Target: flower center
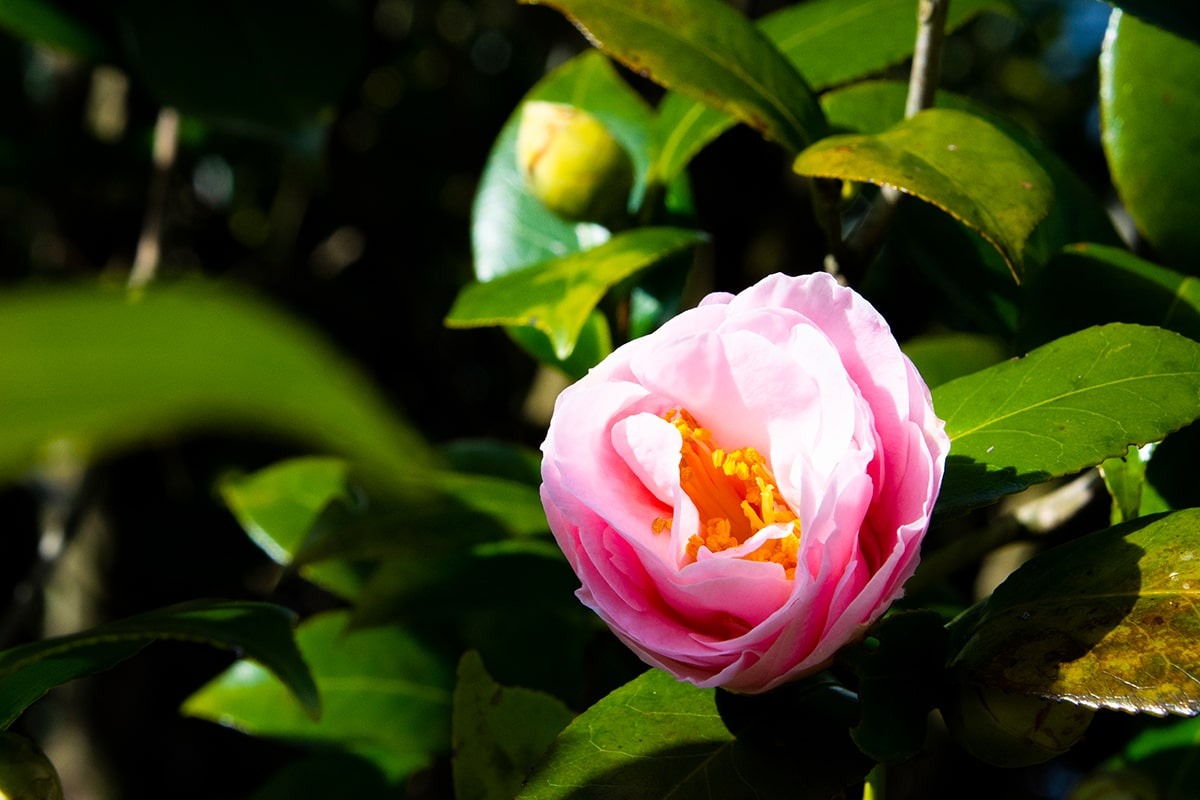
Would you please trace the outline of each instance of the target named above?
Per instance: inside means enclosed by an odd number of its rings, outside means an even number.
[[[702,532],[690,537],[685,550],[693,561],[702,546],[715,553],[738,546],[766,526],[777,524],[791,524],[791,533],[781,538],[771,539],[746,556],[745,560],[781,563],[789,579],[794,576],[801,530],[799,520],[780,495],[763,456],[755,448],[747,447],[728,452],[715,446],[710,431],[704,428],[684,408],[668,410],[663,416],[681,432],[680,484],[699,511]],[[671,528],[671,519],[657,518],[652,525],[653,533],[660,533]]]

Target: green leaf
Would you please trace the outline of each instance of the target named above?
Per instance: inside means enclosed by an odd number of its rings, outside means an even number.
[[[346,632],[347,613],[330,612],[307,619],[296,632],[296,641],[310,667],[324,703],[320,721],[307,716],[276,679],[252,661],[240,661],[184,701],[182,712],[255,735],[300,743],[338,747],[371,760],[394,782],[422,767],[449,744],[450,678],[448,669],[411,635],[395,627]]]
[[[441,449],[450,467],[459,472],[493,477],[522,483],[535,488],[541,484],[540,468],[542,455],[536,449],[520,444],[494,439],[457,439],[444,444]]]
[[[1090,325],[1112,322],[1124,322],[1160,326],[1200,341],[1200,280],[1139,259],[1123,249],[1087,243],[1068,246],[1046,265],[1027,285],[1022,341],[1032,346]],[[1061,299],[1069,294],[1074,300],[1064,304]]]
[[[197,601],[138,615],[72,635],[41,640],[0,652],[0,730],[8,727],[24,709],[57,685],[110,668],[140,651],[150,642],[163,639],[184,640],[237,650],[256,661],[264,674],[273,674],[283,694],[306,719],[320,713],[320,701],[313,679],[292,638],[293,613],[279,606],[255,602]]]
[[[895,763],[909,759],[921,751],[925,743],[927,716],[936,704],[943,682],[946,642],[946,632],[940,615],[932,611],[894,613],[873,627],[869,634],[878,644],[854,667],[860,678],[859,695],[862,716],[851,733],[855,742],[865,754],[879,762]]]
[[[414,474],[433,459],[426,446],[387,405],[376,390],[328,344],[298,322],[239,291],[210,284],[157,285],[138,297],[94,287],[11,290],[0,297],[0,352],[4,352],[4,368],[0,375],[0,418],[7,420],[0,434],[0,477],[13,478],[34,463],[48,444],[65,439],[89,457],[165,433],[220,428],[281,435],[347,454],[386,484]]]
[[[910,0],[861,0],[852,4],[841,0],[811,0],[770,13],[757,22],[761,31],[785,56],[814,91],[820,91],[879,71],[911,55],[915,42],[917,22],[916,5]],[[655,127],[656,154],[655,171],[663,181],[677,176],[696,154],[737,121],[721,111],[672,92],[664,98]],[[1007,10],[1007,4],[998,0],[956,0],[950,5],[945,29],[952,32],[982,12]]]
[[[374,800],[401,800],[406,796],[402,789],[389,787],[384,776],[375,764],[355,755],[339,751],[319,752],[288,764],[250,796],[248,800],[297,800],[301,798],[370,798]]]
[[[496,325],[523,325],[538,328],[551,338],[557,357],[565,359],[571,354],[588,315],[612,286],[673,254],[705,241],[701,232],[670,228],[641,228],[618,235],[603,245],[498,277],[488,282],[468,285],[458,296],[445,321],[449,327],[474,327]]]
[[[461,800],[510,800],[517,795],[528,773],[575,715],[561,702],[549,694],[522,688],[504,687],[494,681],[487,672],[478,653],[470,650],[460,659],[454,696],[452,744],[455,797]]]
[[[600,244],[610,236],[604,228],[592,223],[572,223],[555,215],[530,193],[516,161],[516,141],[521,115],[520,105],[505,123],[490,152],[474,201],[471,233],[475,275],[479,281],[487,281],[519,269]],[[545,77],[526,96],[523,100],[567,103],[588,112],[601,121],[623,145],[635,164],[635,175],[642,181],[648,165],[648,143],[651,111],[642,99],[623,81],[606,57],[593,50],[570,60]]]
[[[1109,4],[1131,15],[1176,34],[1200,42],[1200,9],[1194,3],[1182,3],[1177,0],[1108,0]]]
[[[968,333],[944,333],[920,336],[909,340],[902,345],[902,350],[914,363],[926,383],[931,389],[949,381],[978,371],[1004,360],[1007,355],[1007,349],[1003,341],[995,337]]]
[[[1141,513],[1146,468],[1150,447],[1146,448],[1145,456],[1142,448],[1131,447],[1124,456],[1105,460],[1100,467],[1100,472],[1112,500],[1111,520],[1113,524],[1136,519]]]
[[[1036,556],[1007,578],[987,601],[950,665],[969,683],[1091,707],[1150,713],[1196,715],[1200,710],[1200,618],[1196,613],[1200,576],[1200,509],[1190,509],[1124,524],[1080,538]]]
[[[334,106],[362,68],[366,26],[354,5],[331,0],[262,0],[225,6],[201,0],[176,0],[168,4],[147,0],[127,0],[120,5],[121,24],[133,66],[143,83],[163,104],[240,131],[288,133],[301,126],[316,126],[321,111]]]
[[[800,154],[794,164],[795,171],[802,175],[856,181],[891,186],[938,206],[981,234],[1003,255],[1014,275],[1020,281],[1025,244],[1039,222],[1049,211],[1055,194],[1050,177],[1027,151],[996,127],[974,115],[948,109],[928,109],[878,135],[846,135],[824,138]]]
[[[1107,212],[1092,187],[1088,185],[1050,148],[1021,125],[966,97],[942,90],[935,95],[936,107],[965,111],[981,118],[998,128],[1039,163],[1054,184],[1054,203],[1030,235],[1024,249],[1023,260],[1040,265],[1049,260],[1065,246],[1083,241],[1119,246],[1121,241],[1113,228]],[[867,81],[828,93],[822,97],[822,104],[832,126],[859,133],[875,134],[883,132],[903,119],[908,84],[891,81]],[[964,281],[966,269],[955,269],[955,282]]]
[[[1194,274],[1200,274],[1195,256],[1200,249],[1200,229],[1194,222],[1200,215],[1200,200],[1191,187],[1200,177],[1200,88],[1194,77],[1200,72],[1200,43],[1181,39],[1118,11],[1112,16],[1101,57],[1101,107],[1102,139],[1116,189],[1138,228],[1169,262]]]
[[[719,0],[524,0],[552,6],[571,18],[593,43],[634,70],[679,93],[726,111],[795,153],[825,133],[825,120],[814,95],[794,68],[748,19]]]
[[[247,476],[230,477],[221,482],[219,488],[222,497],[252,541],[279,565],[290,566],[324,510],[335,501],[349,502],[349,465],[343,460],[334,458],[306,457],[281,462]],[[354,598],[361,589],[362,578],[352,566],[343,561],[318,564],[305,564],[299,570],[305,578],[343,598]]]
[[[108,57],[108,48],[105,42],[93,31],[72,16],[63,12],[56,4],[45,0],[4,0],[0,5],[0,27],[17,37],[27,41],[65,51],[92,61],[99,61]]]
[[[1156,441],[1200,416],[1200,344],[1162,329],[1116,323],[1071,334],[1035,350],[1022,359],[1012,360],[942,385],[932,392],[936,411],[944,420],[952,445],[938,505],[940,512],[982,504],[1054,477],[1065,476],[1125,453],[1127,447]]]
[[[1152,797],[1158,800],[1190,800],[1195,786],[1200,785],[1200,760],[1196,756],[1200,743],[1200,717],[1186,720],[1173,720],[1166,724],[1153,725],[1131,739],[1117,758],[1112,759],[1106,770],[1117,785],[1143,786],[1141,795],[1130,793],[1129,797]],[[1157,791],[1155,785],[1145,788],[1148,781],[1157,784]]]

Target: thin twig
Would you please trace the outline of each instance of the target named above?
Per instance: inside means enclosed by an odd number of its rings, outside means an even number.
[[[911,118],[923,110],[932,107],[937,88],[946,21],[950,0],[919,0],[917,31],[904,118]],[[847,238],[846,248],[849,258],[860,264],[867,263],[881,244],[891,224],[903,193],[891,186],[883,186],[875,197],[860,223]]]
[[[170,173],[175,161],[178,148],[179,130],[179,114],[174,108],[165,107],[160,110],[155,126],[152,158],[154,168],[148,192],[148,203],[133,265],[128,280],[129,288],[140,288],[153,279],[161,259],[161,242],[164,212],[168,194]]]

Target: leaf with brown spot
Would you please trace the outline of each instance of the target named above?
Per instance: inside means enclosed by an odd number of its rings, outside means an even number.
[[[1122,524],[1075,540],[1037,556],[1011,575],[976,612],[957,625],[970,630],[951,632],[965,641],[950,663],[966,681],[1011,692],[1073,702],[1083,706],[1163,715],[1200,713],[1200,519],[1200,509],[1190,509]]]

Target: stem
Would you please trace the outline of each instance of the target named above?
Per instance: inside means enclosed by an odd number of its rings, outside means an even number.
[[[862,800],[886,800],[886,766],[880,762],[874,766],[867,775],[865,780],[863,789]]]
[[[950,0],[918,0],[918,23],[904,118],[911,118],[923,110],[933,106],[940,69],[942,47],[945,36],[945,26]],[[878,249],[887,233],[903,193],[892,187],[885,186],[881,188],[858,226],[846,240],[846,248],[851,258],[860,263],[867,263]]]
[[[169,176],[177,154],[179,134],[179,114],[174,108],[165,107],[160,110],[155,126],[152,158],[154,169],[149,187],[147,209],[132,268],[128,280],[128,288],[135,289],[143,287],[153,279],[161,259],[161,241],[164,213],[169,185]]]

